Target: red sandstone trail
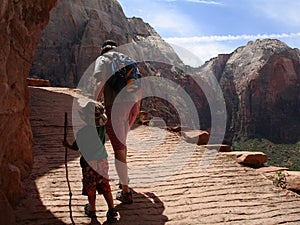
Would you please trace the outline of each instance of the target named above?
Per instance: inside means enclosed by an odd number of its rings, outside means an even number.
[[[182,139],[178,135],[153,127],[141,126],[131,131],[129,139],[129,163],[130,185],[134,190],[134,203],[130,205],[123,205],[115,201],[116,208],[119,212],[120,218],[116,224],[137,225],[152,225],[178,225],[191,224],[195,225],[210,224],[245,224],[250,225],[293,224],[300,224],[300,197],[293,193],[274,187],[271,180],[267,179],[263,174],[254,169],[242,166],[224,155],[213,150],[206,151],[203,147],[197,147],[190,143],[182,144]],[[71,224],[68,205],[69,193],[65,177],[64,156],[64,148],[61,144],[63,137],[64,112],[68,112],[69,117],[68,140],[73,140],[71,115],[72,111],[72,103],[76,93],[71,89],[48,88],[30,88],[31,98],[31,111],[30,118],[35,141],[34,154],[34,164],[31,177],[25,183],[26,196],[15,211],[19,225]],[[89,224],[89,219],[83,214],[83,206],[87,202],[86,197],[81,195],[81,170],[78,162],[79,156],[77,152],[69,152],[68,159],[69,177],[73,195],[72,200],[73,217],[76,224]],[[106,146],[109,154],[111,185],[114,197],[118,187],[111,146],[108,140]],[[103,196],[97,196],[97,212],[98,220],[103,224],[106,219],[105,216],[107,209]],[[171,160],[166,160],[168,156],[176,157],[175,162],[187,157],[187,163],[176,171],[176,164]],[[199,168],[199,163],[202,159],[203,163],[208,163],[206,169]],[[187,154],[192,149],[191,157]]]

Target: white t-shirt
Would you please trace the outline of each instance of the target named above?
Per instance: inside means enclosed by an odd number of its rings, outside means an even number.
[[[100,83],[105,84],[108,79],[112,76],[117,69],[114,63],[113,64],[113,60],[117,60],[119,56],[126,56],[123,54],[118,52],[112,51],[109,52],[104,54],[98,57],[95,63],[94,74],[92,75],[96,78],[97,82],[102,82]],[[109,85],[105,85],[104,92],[104,103],[106,107],[111,106],[115,103],[124,102],[138,102],[138,98],[137,93],[127,92],[125,87],[118,93],[115,92]]]

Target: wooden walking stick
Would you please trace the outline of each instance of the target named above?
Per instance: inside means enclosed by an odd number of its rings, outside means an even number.
[[[67,161],[68,149],[69,148],[65,147],[65,162],[66,176],[69,192],[69,207],[70,217],[72,224],[73,225],[75,225],[72,214],[72,195],[71,188],[69,180],[68,171],[68,166]],[[67,112],[65,112],[64,130],[64,142],[66,142],[67,136]]]

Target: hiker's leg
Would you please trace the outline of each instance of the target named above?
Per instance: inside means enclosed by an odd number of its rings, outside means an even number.
[[[127,112],[122,119],[123,123],[123,126],[120,133],[121,133],[120,138],[121,136],[121,142],[123,145],[118,146],[120,150],[115,151],[115,161],[116,169],[120,179],[120,181],[122,188],[123,193],[127,193],[130,192],[128,185],[129,180],[128,176],[127,157],[127,147],[126,143],[127,137],[131,127],[135,121],[136,117],[137,117],[139,112],[139,108],[137,103],[130,103],[123,108],[126,108],[125,112]]]
[[[122,188],[124,192],[128,192],[128,172],[126,156],[127,158],[127,149],[125,145],[119,140],[114,136],[110,136],[111,141],[113,148],[115,156],[115,167],[119,178],[122,185]]]
[[[112,114],[112,108],[107,108],[108,120],[106,124],[106,131],[109,137],[114,151],[115,157],[115,167],[121,183],[125,185],[124,191],[128,191],[128,172],[126,159],[127,153],[126,141],[127,135],[129,128],[128,120],[129,110],[126,110],[125,104],[118,104],[118,110],[116,110]]]
[[[84,158],[84,157],[81,156],[80,160],[80,164],[82,168],[82,175],[83,179],[82,180],[82,184],[83,188],[82,189],[82,193],[83,195],[88,197],[89,207],[89,211],[95,211],[96,193],[96,188],[94,184],[93,183],[94,179],[93,178],[93,174],[91,173],[92,169],[91,168]]]
[[[88,200],[90,207],[90,209],[88,210],[92,211],[96,211],[96,193],[92,193],[94,194],[89,194],[88,196]]]
[[[113,198],[109,181],[109,177],[107,175],[107,178],[100,176],[99,175],[97,183],[98,182],[97,190],[99,194],[103,194],[104,197],[107,204],[109,210],[114,208],[114,205]],[[107,160],[103,160],[99,162],[99,167],[100,165],[103,169],[103,173],[107,173],[108,175],[108,164]],[[101,165],[102,163],[102,167]]]
[[[124,149],[115,151],[115,164],[116,170],[120,180],[122,187],[123,194],[129,192],[128,183],[128,170],[126,158],[127,156],[127,150],[126,148]]]
[[[113,209],[114,208],[113,197],[111,192],[106,192],[104,193],[103,194],[103,195],[107,203],[109,209]]]
[[[123,193],[127,193],[130,192],[128,185],[128,177],[127,156],[127,147],[126,142],[130,128],[133,124],[139,112],[139,108],[137,103],[127,103],[123,108],[125,109],[124,112],[128,112],[123,114],[123,118],[122,116],[121,119],[123,126],[118,129],[119,133],[120,141],[122,144],[118,146],[116,146],[115,157],[115,163],[117,172],[119,176],[122,187],[122,189]],[[116,150],[119,149],[121,150]]]
[[[128,183],[128,176],[127,159],[126,161],[127,154],[127,150],[126,141],[128,133],[130,129],[129,124],[129,119],[134,117],[135,113],[131,115],[131,109],[134,104],[126,103],[119,103],[114,105],[115,109],[109,108],[107,109],[108,121],[106,124],[106,130],[109,137],[111,141],[115,155],[115,164],[116,170],[120,180],[122,187],[123,193],[129,192]]]
[[[103,195],[106,201],[108,206],[108,210],[106,214],[107,219],[107,223],[110,224],[116,222],[117,220],[118,215],[113,203],[113,199],[111,191],[107,192],[104,192]]]

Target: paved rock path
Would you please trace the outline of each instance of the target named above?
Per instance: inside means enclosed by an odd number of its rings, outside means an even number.
[[[115,224],[126,225],[180,225],[225,224],[268,225],[283,224],[300,225],[300,197],[294,193],[274,187],[271,180],[267,179],[263,174],[251,168],[241,166],[229,158],[213,150],[207,150],[201,147],[186,143],[177,135],[158,128],[140,126],[130,132],[129,143],[129,164],[130,184],[134,190],[134,205],[122,205],[116,199],[115,204],[120,216],[119,221]],[[42,225],[71,224],[68,205],[69,194],[66,181],[64,161],[64,148],[61,144],[63,137],[64,111],[68,112],[70,125],[71,123],[72,104],[75,94],[74,90],[55,88],[31,88],[31,120],[35,140],[34,155],[34,163],[31,177],[25,181],[26,196],[15,210],[19,225]],[[81,195],[81,172],[78,160],[80,155],[76,152],[69,152],[68,161],[69,177],[73,195],[72,200],[73,217],[76,224],[89,224],[89,219],[83,214],[83,205],[87,202],[86,197]],[[109,156],[111,184],[114,197],[118,189],[111,146],[108,140],[106,144]],[[103,225],[107,208],[102,196],[97,196],[97,213],[98,219]],[[68,140],[73,141],[73,130],[69,125]]]

